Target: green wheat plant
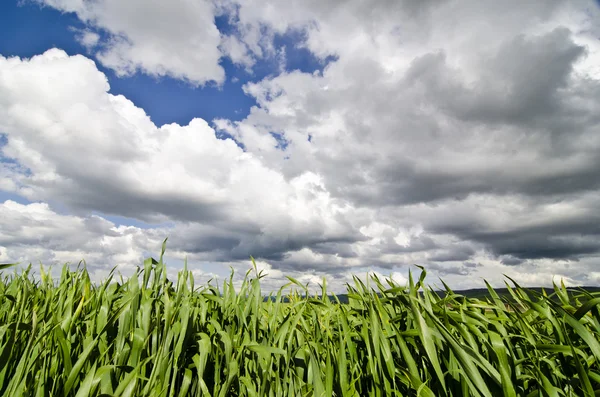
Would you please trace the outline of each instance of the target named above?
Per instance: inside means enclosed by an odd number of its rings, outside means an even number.
[[[571,290],[560,284],[549,291],[533,292],[506,278],[510,296],[500,297],[488,283],[488,299],[469,298],[453,292],[445,283],[443,294],[425,286],[426,271],[422,268],[418,280],[411,275],[407,286],[373,276],[364,281],[356,277],[347,287],[348,303],[328,293],[325,279],[319,295],[310,295],[306,287],[293,278],[276,293],[265,297],[259,282],[265,275],[255,269],[247,272],[240,287],[234,288],[233,274],[222,282],[196,286],[187,264],[174,281],[168,279],[163,261],[166,239],[159,260],[147,258],[134,277],[124,280],[113,273],[101,284],[92,283],[84,265],[72,271],[65,264],[60,279],[54,279],[41,268],[38,280],[32,275],[30,267],[18,273],[0,264],[0,395],[13,397],[26,396],[124,396],[345,396],[600,396],[600,296],[583,290]]]

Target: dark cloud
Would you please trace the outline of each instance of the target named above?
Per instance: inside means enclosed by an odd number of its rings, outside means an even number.
[[[343,252],[350,254],[344,257],[352,257],[351,244],[366,239],[363,235],[353,232],[335,236],[315,235],[304,233],[285,236],[277,236],[266,234],[257,229],[240,230],[235,224],[218,226],[206,224],[189,223],[179,225],[170,231],[171,248],[194,254],[207,254],[218,261],[247,260],[252,256],[257,259],[272,261],[276,263],[285,261],[287,253],[309,248],[318,253],[335,255]]]
[[[475,254],[475,250],[469,246],[463,245],[461,246],[453,246],[449,249],[443,250],[434,254],[429,258],[431,261],[440,262],[464,261],[468,261]]]
[[[462,239],[467,239],[481,244],[495,256],[501,258],[502,262],[511,265],[515,265],[526,259],[538,259],[542,258],[575,260],[582,256],[600,253],[600,240],[597,233],[586,235],[581,233],[575,234],[560,234],[549,227],[545,230],[541,228],[537,231],[513,230],[502,232],[486,232],[475,229],[467,230],[455,234]]]
[[[578,207],[574,207],[569,198],[555,201],[545,200],[547,208],[554,206],[563,206],[565,213],[558,211],[548,212],[542,211],[536,206],[543,204],[532,199],[517,212],[518,216],[513,219],[508,217],[499,226],[495,226],[496,220],[489,214],[475,210],[454,216],[450,214],[444,217],[439,211],[439,217],[432,217],[428,222],[427,231],[433,234],[450,234],[462,241],[470,241],[479,245],[508,265],[517,265],[528,259],[559,259],[574,260],[600,252],[600,217],[597,211],[598,203],[594,194],[587,198],[581,198]],[[531,211],[531,215],[524,218],[521,214]]]
[[[435,90],[430,90],[431,100],[442,100],[441,106],[463,119],[483,122],[487,124],[498,123],[509,123],[521,126],[548,126],[547,121],[554,119],[557,112],[564,113],[570,110],[565,102],[572,93],[566,91],[573,68],[573,64],[585,54],[585,47],[573,43],[569,29],[561,27],[541,36],[528,37],[521,34],[503,44],[497,54],[491,59],[482,61],[480,66],[481,76],[472,87],[456,87],[458,92]],[[443,58],[438,57],[434,60],[440,64],[435,70],[444,68]],[[445,78],[449,73],[440,73],[434,78]],[[439,81],[434,87],[442,85]]]
[[[87,183],[83,180],[73,182],[78,185],[88,186],[76,195],[63,195],[59,192],[54,196],[70,207],[73,212],[83,215],[92,209],[108,215],[116,215],[140,220],[150,224],[157,224],[167,221],[173,221],[186,222],[191,221],[206,223],[226,222],[230,217],[230,213],[223,204],[212,203],[208,200],[204,200],[200,197],[182,197],[181,195],[158,191],[149,196],[130,190],[128,185],[121,185],[105,180],[99,183]]]
[[[542,258],[555,259],[565,259],[574,260],[581,256],[586,255],[596,254],[600,252],[600,242],[596,239],[587,238],[583,239],[576,235],[566,236],[532,235],[528,234],[522,235],[515,233],[511,235],[492,235],[480,236],[480,241],[485,244],[496,256],[508,255],[521,259],[538,259]]]
[[[516,266],[521,264],[525,261],[523,259],[517,258],[513,256],[509,255],[507,256],[502,257],[501,262],[506,265],[512,266]]]
[[[475,268],[483,266],[479,263],[468,261],[466,263],[465,261],[463,265],[468,268]]]
[[[449,198],[463,199],[471,194],[486,193],[543,196],[594,190],[600,188],[600,153],[597,147],[589,152],[573,151],[573,142],[584,142],[597,127],[598,117],[594,107],[585,111],[575,105],[582,96],[596,105],[600,100],[600,91],[590,90],[591,86],[600,87],[598,83],[589,81],[585,91],[571,88],[574,82],[570,80],[574,63],[585,54],[585,48],[572,42],[568,28],[558,28],[544,35],[531,37],[521,34],[504,43],[492,58],[481,61],[476,82],[466,85],[464,73],[450,67],[444,52],[430,53],[414,60],[405,75],[404,83],[395,87],[399,92],[412,87],[416,99],[405,93],[394,99],[389,89],[384,89],[376,103],[387,100],[387,105],[368,110],[397,120],[397,132],[389,135],[391,145],[412,147],[433,165],[423,168],[421,160],[401,151],[397,156],[380,154],[377,158],[360,157],[360,163],[353,165],[337,162],[332,168],[347,168],[340,181],[338,174],[327,181],[341,197],[350,197],[357,203],[371,206],[412,204],[422,202],[433,202]],[[435,154],[445,151],[463,151],[465,147],[473,147],[474,153],[465,152],[465,156],[490,153],[490,160],[504,158],[503,162],[492,167],[474,162],[472,169],[446,167]],[[527,163],[524,168],[514,169],[510,160],[524,151],[538,159]],[[439,113],[406,113],[415,105],[437,106],[447,120],[441,122]],[[556,159],[564,159],[565,167],[556,167]],[[411,128],[418,128],[419,134],[432,139],[422,140]],[[496,148],[479,146],[477,141],[487,144],[495,143]],[[553,165],[553,172],[543,172],[548,165]],[[366,132],[362,136],[374,136],[374,132]],[[398,119],[394,115],[393,106],[397,107]]]

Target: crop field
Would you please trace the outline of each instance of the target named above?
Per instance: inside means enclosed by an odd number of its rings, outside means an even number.
[[[84,266],[72,271],[64,266],[60,280],[54,280],[42,269],[38,280],[27,270],[16,273],[5,264],[0,281],[0,396],[27,396],[409,396],[600,396],[600,294],[556,285],[553,290],[539,292],[523,288],[508,278],[509,298],[500,296],[488,285],[489,298],[468,298],[447,289],[442,296],[426,286],[424,269],[418,277],[410,277],[407,287],[374,276],[365,283],[357,278],[347,288],[348,304],[330,299],[324,282],[320,296],[308,296],[304,286],[290,278],[290,287],[266,299],[260,287],[261,273],[248,271],[241,287],[234,288],[232,277],[220,283],[195,286],[191,272],[182,270],[175,281],[168,280],[163,262],[164,246],[159,260],[148,258],[135,276],[123,281],[114,274],[101,284],[92,283]]]

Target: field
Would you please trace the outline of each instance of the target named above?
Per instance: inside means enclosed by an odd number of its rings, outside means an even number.
[[[448,289],[441,295],[425,286],[425,269],[416,280],[411,276],[407,287],[373,277],[366,284],[357,278],[347,289],[347,304],[329,298],[325,282],[320,296],[308,296],[304,286],[290,278],[294,293],[279,293],[266,300],[260,288],[262,274],[250,271],[236,292],[231,278],[218,285],[195,286],[192,276],[185,268],[174,282],[167,279],[163,262],[164,246],[159,260],[147,258],[136,277],[117,281],[114,273],[103,284],[92,284],[84,266],[72,272],[65,265],[60,280],[53,281],[42,269],[39,281],[32,277],[29,270],[13,274],[6,264],[0,282],[0,395],[8,396],[440,396],[600,396],[600,293],[568,289],[561,285],[548,292],[524,289],[511,280],[507,287],[509,297],[500,296],[488,285],[488,298],[469,298]]]

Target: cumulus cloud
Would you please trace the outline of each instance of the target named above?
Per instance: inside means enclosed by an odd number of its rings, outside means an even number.
[[[186,126],[175,125],[155,126],[144,112],[124,97],[111,95],[105,76],[97,70],[93,62],[82,56],[70,57],[61,50],[51,50],[28,60],[16,58],[0,58],[0,87],[4,93],[0,108],[0,129],[7,135],[7,143],[2,149],[3,155],[20,164],[0,163],[3,188],[33,201],[59,201],[79,215],[93,211],[139,219],[148,222],[178,221],[183,225],[173,236],[189,252],[212,252],[216,260],[247,258],[252,255],[278,259],[287,251],[330,242],[351,242],[363,237],[346,219],[347,208],[343,200],[332,198],[318,174],[308,172],[286,181],[281,173],[266,166],[258,156],[245,152],[230,139],[217,139],[215,132],[204,120],[196,119]],[[193,240],[202,235],[203,241]]]
[[[96,53],[96,57],[104,66],[114,69],[118,75],[125,76],[139,71],[154,76],[167,76],[188,81],[195,85],[200,85],[213,81],[219,84],[225,80],[225,73],[219,62],[222,55],[218,48],[221,41],[221,35],[214,22],[216,8],[211,1],[193,1],[181,0],[166,2],[161,2],[106,0],[92,1],[70,0],[32,0],[42,4],[53,7],[64,12],[75,13],[79,19],[93,29],[105,33],[106,39],[99,41],[94,39],[94,44],[101,44],[100,49]],[[95,31],[79,37],[85,43],[89,43]]]

